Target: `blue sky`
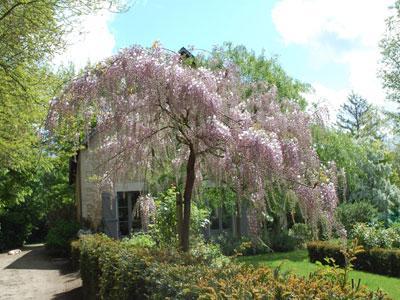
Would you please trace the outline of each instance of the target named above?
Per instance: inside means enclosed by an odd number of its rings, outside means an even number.
[[[311,84],[316,89],[314,93],[307,95],[310,101],[322,102],[334,111],[345,100],[348,93],[353,89],[377,105],[384,105],[384,93],[377,77],[379,56],[379,43],[385,28],[384,20],[389,14],[389,7],[393,0],[207,0],[137,0],[128,12],[119,14],[103,13],[83,19],[77,36],[70,38],[73,42],[67,52],[59,59],[63,62],[71,61],[79,67],[83,65],[89,60],[93,62],[108,56],[122,48],[137,44],[150,47],[156,39],[166,48],[177,50],[182,46],[192,45],[200,49],[211,50],[214,45],[219,45],[226,41],[241,44],[260,53],[263,48],[267,56],[277,56],[280,63],[290,76]]]
[[[308,68],[307,50],[300,46],[290,45],[285,45],[279,34],[276,30],[271,17],[271,13],[277,1],[244,0],[232,1],[205,0],[201,1],[190,1],[178,0],[172,1],[154,0],[145,2],[139,2],[128,12],[117,16],[110,24],[111,31],[114,35],[116,40],[115,49],[127,47],[133,44],[149,46],[156,40],[160,41],[164,47],[174,50],[178,50],[182,46],[192,45],[200,49],[211,50],[214,45],[219,45],[226,41],[230,41],[237,45],[242,44],[258,53],[264,49],[267,56],[277,56],[280,62],[288,73],[292,76],[308,82],[318,78],[325,83],[337,87],[343,86],[345,81],[341,75],[346,71],[344,66],[335,65],[327,68],[323,66],[319,68]]]
[[[309,68],[308,50],[303,47],[294,45],[286,45],[274,26],[271,16],[272,11],[277,1],[246,0],[230,1],[207,0],[195,1],[176,0],[172,1],[158,0],[150,0],[145,3],[139,2],[128,12],[117,16],[112,22],[110,28],[116,39],[115,49],[127,47],[133,44],[149,46],[156,40],[160,41],[164,47],[174,50],[178,50],[182,46],[192,45],[200,49],[211,50],[214,45],[219,45],[226,41],[230,41],[237,45],[241,44],[259,53],[264,49],[267,56],[277,56],[280,62],[288,73],[292,76],[310,83],[318,78],[321,82],[337,87],[341,87],[346,83],[343,74],[346,70],[345,66],[341,65],[322,66],[318,68]]]

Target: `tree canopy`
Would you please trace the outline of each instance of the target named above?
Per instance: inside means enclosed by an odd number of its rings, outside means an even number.
[[[311,86],[289,76],[281,66],[278,61],[277,57],[267,58],[263,50],[258,56],[254,51],[249,50],[243,45],[234,46],[232,43],[227,42],[220,46],[215,47],[207,59],[209,67],[218,67],[223,68],[226,63],[229,62],[233,63],[239,70],[242,80],[249,83],[263,82],[276,88],[276,96],[278,101],[283,100],[290,100],[298,104],[303,110],[307,104],[304,94],[311,90]],[[251,89],[245,90],[248,94]]]
[[[111,3],[119,6],[120,2],[101,0],[52,0],[48,1],[26,0],[8,0],[2,2],[0,6],[0,172],[2,176],[0,180],[0,185],[9,186],[13,182],[14,192],[0,194],[0,207],[23,200],[28,185],[24,183],[30,180],[38,167],[45,159],[41,156],[42,144],[41,135],[50,100],[58,93],[68,72],[56,72],[50,65],[50,61],[55,54],[61,52],[66,44],[65,35],[78,25],[80,15],[88,14],[104,8],[110,8]]]
[[[337,117],[337,123],[338,127],[356,138],[360,138],[373,137],[377,139],[383,138],[382,128],[383,126],[383,121],[379,114],[378,110],[370,104],[368,103],[366,99],[355,93],[351,92],[348,97],[346,102],[342,105]]]
[[[400,105],[400,30],[399,32],[400,24],[400,1],[396,0],[392,8],[393,10],[393,15],[386,19],[386,31],[380,44],[382,57],[381,63],[380,76],[383,81],[383,86],[386,90],[388,99]],[[398,125],[400,124],[400,114],[398,111],[397,114],[392,114]]]
[[[243,89],[249,85],[241,77],[234,65],[214,71],[203,67],[195,68],[183,64],[181,56],[169,54],[159,48],[149,49],[134,47],[125,50],[91,70],[71,83],[60,98],[53,102],[48,124],[55,134],[60,125],[82,124],[87,134],[92,130],[95,120],[95,132],[102,140],[97,150],[104,170],[104,179],[110,179],[116,174],[123,174],[132,168],[144,170],[152,166],[149,160],[167,158],[176,166],[185,165],[185,178],[183,217],[183,226],[181,234],[181,248],[188,250],[191,197],[196,180],[206,174],[217,182],[224,180],[232,182],[239,192],[247,194],[256,213],[265,210],[265,184],[274,180],[283,180],[289,183],[299,198],[306,220],[314,222],[323,215],[333,222],[333,211],[337,202],[334,184],[329,178],[329,170],[321,170],[317,155],[311,146],[310,118],[296,104],[288,102],[277,103],[275,90],[269,86],[258,86],[249,97],[243,99]],[[251,227],[257,228],[257,215],[253,215]]]

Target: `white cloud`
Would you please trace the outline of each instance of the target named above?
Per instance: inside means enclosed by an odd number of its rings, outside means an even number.
[[[366,97],[369,101],[379,105],[383,105],[385,96],[380,81],[377,77],[378,67],[380,56],[379,42],[383,35],[385,28],[385,19],[390,13],[389,6],[394,2],[391,0],[280,0],[275,6],[272,13],[273,21],[277,30],[286,44],[298,44],[306,47],[310,50],[311,63],[310,67],[317,68],[331,64],[345,64],[348,68],[348,85],[339,91],[314,82],[316,93],[315,97],[327,98],[329,102],[334,102],[329,106],[336,107],[346,99],[345,97],[339,100],[338,96],[345,94],[346,95],[352,90]]]
[[[312,103],[316,103],[320,107],[329,109],[329,114],[327,122],[332,122],[334,121],[339,110],[340,106],[347,98],[348,93],[347,89],[332,89],[328,87],[317,82],[312,83],[314,91],[307,94],[304,96]]]
[[[95,15],[83,16],[78,27],[66,37],[68,44],[67,49],[61,54],[54,58],[54,63],[57,65],[66,65],[71,62],[77,69],[84,67],[89,62],[96,62],[109,56],[112,54],[115,44],[115,39],[108,26],[113,17],[112,13],[108,11],[103,11]]]
[[[357,39],[364,45],[374,46],[377,40],[379,40],[385,27],[384,20],[392,0],[285,0],[281,0],[274,8],[272,14],[273,22],[286,43],[297,43],[302,44],[314,42],[324,34],[329,33],[335,34],[339,39]]]

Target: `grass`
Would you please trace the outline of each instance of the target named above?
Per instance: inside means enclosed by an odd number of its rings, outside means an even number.
[[[273,268],[281,266],[282,271],[290,271],[301,276],[307,276],[312,272],[316,271],[319,267],[315,264],[309,262],[308,255],[306,250],[297,250],[292,252],[282,253],[274,253],[252,256],[247,256],[238,258],[239,261],[254,265],[264,265]],[[400,299],[400,279],[381,275],[358,271],[352,271],[349,276],[357,282],[361,278],[361,283],[372,290],[376,290],[379,288],[387,293],[392,299]]]

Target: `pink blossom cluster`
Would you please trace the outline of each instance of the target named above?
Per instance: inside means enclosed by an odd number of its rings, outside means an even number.
[[[146,232],[150,223],[155,216],[156,210],[156,205],[153,197],[149,194],[145,195],[142,195],[138,198],[133,210],[134,215],[136,215],[140,216],[141,224],[142,229]]]
[[[189,148],[196,153],[196,177],[206,174],[217,182],[223,180],[236,186],[250,199],[257,211],[262,212],[268,200],[265,191],[266,183],[275,180],[284,180],[295,191],[306,214],[312,222],[320,215],[326,215],[332,220],[337,201],[334,185],[326,183],[318,184],[321,170],[319,160],[312,146],[310,127],[310,117],[290,101],[276,102],[276,90],[259,83],[249,98],[245,99],[243,89],[247,83],[243,83],[236,67],[228,64],[226,69],[218,71],[186,66],[179,55],[167,53],[159,48],[147,49],[132,46],[100,64],[72,82],[59,99],[52,101],[48,122],[49,128],[54,130],[62,124],[78,119],[87,135],[94,130],[101,141],[97,148],[99,163],[103,162],[107,172],[126,172],[134,168],[146,174],[147,168],[157,168],[156,160],[168,160],[174,172],[180,172],[181,166],[187,162]],[[94,118],[97,124],[93,129]]]

